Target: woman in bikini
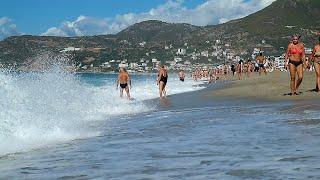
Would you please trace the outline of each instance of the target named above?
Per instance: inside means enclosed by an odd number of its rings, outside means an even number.
[[[303,79],[303,71],[305,59],[305,51],[304,44],[300,42],[299,43],[300,36],[296,35],[292,35],[292,41],[288,46],[285,58],[286,60],[285,67],[288,68],[289,66],[290,74],[290,83],[291,93],[288,95],[298,95],[298,89]],[[296,73],[298,77],[297,81],[296,79]]]
[[[159,71],[157,82],[157,85],[159,85],[159,91],[160,99],[163,99],[161,98],[166,97],[166,92],[165,88],[167,83],[168,78],[168,74],[167,71],[164,66],[161,66],[160,70]]]
[[[319,38],[319,42],[313,49],[313,51],[310,57],[310,61],[313,61],[314,62],[314,66],[316,74],[316,86],[315,91],[317,92],[319,91],[320,79],[320,36]]]

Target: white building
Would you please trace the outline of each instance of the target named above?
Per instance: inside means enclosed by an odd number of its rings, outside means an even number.
[[[133,69],[138,67],[138,63],[130,63],[130,68]]]
[[[206,57],[208,57],[209,56],[209,52],[207,51],[202,51],[201,54],[201,56]]]
[[[146,43],[147,42],[141,42],[138,44],[142,47],[144,47]]]
[[[181,62],[182,60],[182,58],[178,57],[174,57],[174,61],[177,62]]]
[[[128,67],[128,63],[122,63],[117,66],[120,68],[127,68]]]
[[[190,65],[192,63],[189,61],[185,61],[184,64],[186,65]]]
[[[216,57],[217,55],[218,57],[218,53],[219,52],[215,51],[214,52],[213,51],[211,55]]]
[[[286,55],[281,55],[283,56],[275,57],[274,64],[275,68],[281,70],[285,69],[284,68],[285,63],[285,59],[284,56]]]
[[[110,68],[111,66],[109,62],[105,62],[101,64],[100,67],[105,68]]]
[[[177,63],[174,61],[166,61],[166,64],[170,64],[170,66],[173,66]]]
[[[146,67],[147,65],[147,63],[141,63],[141,67],[142,66]]]
[[[81,49],[82,48],[69,47],[65,48],[59,52],[65,52],[76,51],[80,51]]]
[[[185,55],[186,53],[186,49],[182,48],[179,48],[176,54],[179,55]]]

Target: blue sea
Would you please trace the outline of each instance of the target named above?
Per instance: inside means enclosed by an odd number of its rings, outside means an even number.
[[[216,88],[220,88],[227,84],[219,83],[208,86],[205,81],[196,82],[189,78],[184,82],[180,82],[176,74],[169,74],[168,91],[168,99],[158,100],[158,88],[156,84],[156,74],[148,74],[132,75],[132,86],[131,93],[134,100],[121,99],[116,88],[116,74],[78,74],[68,73],[58,69],[54,69],[43,73],[16,73],[5,71],[0,72],[0,179],[197,179],[320,179],[320,133],[319,102],[306,101],[264,102],[238,98],[234,99],[208,96]]]

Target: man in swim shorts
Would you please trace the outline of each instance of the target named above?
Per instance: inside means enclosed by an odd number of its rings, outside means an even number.
[[[130,100],[131,99],[129,89],[129,84],[131,89],[132,88],[131,84],[131,80],[129,75],[127,71],[123,68],[120,68],[119,71],[119,73],[117,81],[117,90],[120,85],[120,96],[122,99],[123,95],[123,91],[125,90],[127,94],[127,98]]]
[[[259,75],[261,75],[261,71],[263,70],[266,76],[266,73],[267,75],[266,69],[264,65],[266,62],[265,58],[262,53],[261,51],[259,54],[259,56],[257,56],[256,60],[258,64],[259,70]]]

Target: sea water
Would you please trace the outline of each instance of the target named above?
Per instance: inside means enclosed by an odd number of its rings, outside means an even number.
[[[119,98],[119,93],[116,89],[116,74],[73,74],[62,71],[57,68],[44,73],[20,73],[0,72],[0,103],[1,107],[0,118],[0,179],[291,179],[320,179],[320,172],[320,123],[317,102],[289,102],[277,103],[252,101],[240,99],[225,99],[203,96],[214,89],[204,89],[203,82],[198,82],[188,79],[182,84],[174,74],[169,74],[168,90],[169,98],[163,101],[157,100],[158,94],[155,74],[139,75],[132,75],[132,87],[131,91],[134,101]]]

